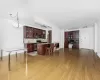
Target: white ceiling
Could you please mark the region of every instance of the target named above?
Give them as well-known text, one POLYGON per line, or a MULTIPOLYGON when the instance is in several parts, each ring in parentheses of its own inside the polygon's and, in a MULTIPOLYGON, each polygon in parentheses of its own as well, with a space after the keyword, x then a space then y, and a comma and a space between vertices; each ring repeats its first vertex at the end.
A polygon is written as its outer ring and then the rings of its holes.
POLYGON ((60 28, 64 29, 73 28, 78 28, 86 26, 93 25, 96 21, 100 20, 100 1, 98 0, 9 0, 7 3, 7 0, 3 0, 5 1, 0 4, 1 5, 2 3, 1 9, 3 6, 2 12, 2 16, 5 12, 9 11, 8 12, 12 11, 13 12, 15 11, 16 13, 16 10, 20 11, 20 17, 24 19, 27 17, 28 19, 33 20, 32 18, 36 17, 36 16, 47 22, 55 25, 59 27, 60 28), (5 3, 6 1, 6 5, 5 3))

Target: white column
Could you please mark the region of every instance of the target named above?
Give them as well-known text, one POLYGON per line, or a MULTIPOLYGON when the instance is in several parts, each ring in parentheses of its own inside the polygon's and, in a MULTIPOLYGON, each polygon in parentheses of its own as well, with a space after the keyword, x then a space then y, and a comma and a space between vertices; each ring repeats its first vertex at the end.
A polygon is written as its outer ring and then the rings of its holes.
POLYGON ((95 32, 94 30, 94 34, 95 38, 94 43, 95 41, 94 46, 95 46, 94 49, 95 53, 99 52, 98 51, 98 27, 97 23, 95 23, 94 28, 95 32))
POLYGON ((64 30, 61 30, 61 34, 60 41, 60 48, 64 48, 64 30))

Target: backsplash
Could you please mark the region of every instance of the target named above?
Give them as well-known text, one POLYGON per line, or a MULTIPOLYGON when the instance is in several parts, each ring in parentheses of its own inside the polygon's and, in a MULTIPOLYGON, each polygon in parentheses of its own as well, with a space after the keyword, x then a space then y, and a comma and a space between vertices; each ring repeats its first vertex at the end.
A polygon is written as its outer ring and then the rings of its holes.
POLYGON ((41 42, 47 42, 47 39, 24 39, 24 43, 37 43, 37 40, 41 40, 41 42))

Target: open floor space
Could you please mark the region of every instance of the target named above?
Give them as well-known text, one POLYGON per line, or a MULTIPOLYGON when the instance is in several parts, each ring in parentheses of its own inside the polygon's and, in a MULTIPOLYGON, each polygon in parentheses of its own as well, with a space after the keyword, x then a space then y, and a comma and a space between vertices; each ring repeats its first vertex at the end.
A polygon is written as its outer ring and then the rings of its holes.
POLYGON ((2 62, 1 60, 0 63, 0 80, 100 80, 100 60, 96 54, 91 50, 83 49, 77 50, 79 49, 72 49, 74 50, 68 49, 64 49, 66 50, 61 49, 60 50, 53 53, 53 55, 44 55, 30 56, 24 57, 24 55, 22 54, 18 54, 18 56, 16 60, 15 55, 11 56, 11 71, 8 71, 7 57, 4 57, 2 62))

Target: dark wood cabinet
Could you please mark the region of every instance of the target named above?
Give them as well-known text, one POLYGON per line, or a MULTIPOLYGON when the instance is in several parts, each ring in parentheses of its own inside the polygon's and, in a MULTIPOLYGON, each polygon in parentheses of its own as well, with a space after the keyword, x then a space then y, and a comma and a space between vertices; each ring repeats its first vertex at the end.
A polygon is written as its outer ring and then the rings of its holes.
POLYGON ((37 47, 37 51, 39 55, 45 55, 46 49, 46 48, 48 44, 38 44, 37 47))
POLYGON ((41 38, 45 39, 46 37, 46 31, 41 29, 34 28, 32 27, 24 26, 24 38, 29 38, 34 39, 41 38))
POLYGON ((37 51, 39 55, 45 55, 46 54, 46 50, 49 46, 50 49, 50 45, 52 48, 52 45, 54 49, 54 46, 57 50, 59 47, 59 43, 55 43, 55 46, 54 43, 39 43, 41 44, 37 44, 37 51))
POLYGON ((26 27, 28 26, 24 27, 24 37, 27 38, 33 38, 33 28, 31 27, 26 27))
POLYGON ((73 44, 73 48, 79 48, 79 30, 75 31, 73 31, 65 32, 65 36, 64 45, 65 48, 68 48, 68 44, 71 43, 73 44))
POLYGON ((36 38, 34 39, 38 38, 38 30, 35 28, 33 28, 33 38, 36 38))
POLYGON ((29 53, 34 51, 34 43, 28 43, 27 46, 27 52, 29 53))
POLYGON ((73 48, 79 48, 79 31, 74 31, 73 34, 73 39, 75 42, 73 46, 73 48))
POLYGON ((27 51, 28 53, 32 52, 37 51, 37 44, 39 43, 28 43, 24 45, 27 45, 27 51))
POLYGON ((41 45, 41 43, 37 45, 37 51, 39 55, 45 55, 46 53, 46 48, 51 45, 48 43, 42 43, 41 45))
POLYGON ((64 48, 68 48, 68 32, 64 32, 66 33, 63 35, 65 35, 64 44, 64 48))

